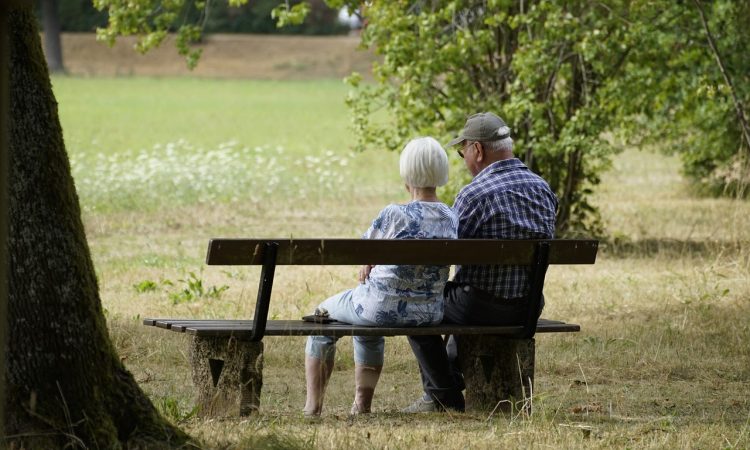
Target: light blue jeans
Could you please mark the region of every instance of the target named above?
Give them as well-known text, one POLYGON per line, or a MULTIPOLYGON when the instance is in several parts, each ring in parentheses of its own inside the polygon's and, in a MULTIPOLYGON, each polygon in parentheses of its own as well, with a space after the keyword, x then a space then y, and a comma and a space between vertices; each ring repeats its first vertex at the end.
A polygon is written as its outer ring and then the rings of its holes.
MULTIPOLYGON (((355 325, 372 326, 378 326, 375 322, 370 321, 357 315, 354 310, 354 304, 351 299, 353 290, 347 290, 331 297, 321 303, 318 308, 325 308, 328 312, 330 317, 338 321, 355 325)), ((353 336, 354 360, 357 365, 382 366, 384 359, 384 345, 385 341, 383 336, 353 336)), ((323 360, 332 360, 335 356, 337 337, 329 336, 309 336, 307 342, 305 350, 307 356, 323 360)))

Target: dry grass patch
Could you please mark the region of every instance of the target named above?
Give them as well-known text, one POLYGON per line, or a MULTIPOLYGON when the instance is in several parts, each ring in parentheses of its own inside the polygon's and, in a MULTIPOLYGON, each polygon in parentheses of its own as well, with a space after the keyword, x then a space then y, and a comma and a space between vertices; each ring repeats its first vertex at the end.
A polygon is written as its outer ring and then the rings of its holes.
POLYGON ((359 36, 324 36, 320 37, 234 34, 230 35, 208 35, 200 46, 203 52, 200 63, 193 72, 186 67, 184 58, 178 55, 171 37, 161 46, 142 56, 134 51, 135 38, 121 37, 112 49, 102 42, 97 42, 93 33, 63 33, 62 43, 66 67, 69 73, 80 76, 189 76, 231 78, 278 79, 344 78, 354 70, 367 75, 374 57, 371 53, 358 50, 359 36))
MULTIPOLYGON (((675 160, 654 155, 629 152, 621 156, 616 171, 651 157, 654 172, 633 180, 615 171, 601 195, 609 223, 618 223, 624 238, 604 247, 596 265, 588 267, 554 267, 548 273, 546 316, 583 324, 581 334, 538 336, 536 381, 532 416, 475 414, 407 416, 397 412, 421 393, 417 367, 405 337, 386 339, 386 366, 370 417, 349 418, 353 389, 351 339, 341 339, 323 418, 315 423, 304 420, 299 412, 304 401, 303 337, 267 338, 261 415, 240 419, 206 420, 193 417, 193 397, 185 336, 140 326, 143 316, 196 317, 252 317, 259 269, 238 267, 204 267, 202 262, 208 238, 250 236, 357 237, 383 205, 399 198, 398 189, 359 200, 345 196, 279 208, 237 204, 196 205, 145 213, 88 214, 86 222, 102 285, 102 295, 115 345, 140 384, 164 413, 213 448, 488 448, 543 447, 566 448, 750 448, 750 324, 750 263, 745 230, 735 212, 747 209, 746 202, 688 198, 671 172, 675 160), (172 298, 191 271, 205 288, 228 286, 221 294, 175 303, 172 298), (648 185, 681 199, 670 215, 652 205, 651 197, 639 194, 648 185), (134 287, 144 281, 154 281, 156 289, 140 292, 134 287), (708 213, 721 217, 709 224, 702 219, 708 213)), ((282 267, 277 271, 271 315, 276 318, 296 318, 312 309, 320 300, 355 283, 356 267, 282 267)))

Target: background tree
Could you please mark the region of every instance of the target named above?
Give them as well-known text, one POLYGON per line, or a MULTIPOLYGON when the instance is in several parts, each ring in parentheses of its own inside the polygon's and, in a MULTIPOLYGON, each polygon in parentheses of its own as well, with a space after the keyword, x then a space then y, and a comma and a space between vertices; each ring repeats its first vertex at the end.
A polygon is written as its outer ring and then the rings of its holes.
POLYGON ((271 30, 269 20, 275 21, 275 28, 286 33, 305 34, 328 34, 343 33, 349 29, 337 23, 337 11, 327 7, 324 0, 287 1, 263 0, 252 2, 245 0, 173 0, 166 2, 147 0, 92 0, 97 9, 108 12, 109 20, 107 26, 96 30, 98 38, 112 45, 118 36, 134 35, 139 37, 135 47, 141 54, 161 44, 171 31, 176 36, 175 43, 179 54, 185 56, 188 67, 194 68, 200 56, 200 49, 195 46, 201 39, 203 31, 267 32, 271 30))
MULTIPOLYGON (((310 0, 309 5, 309 12, 303 24, 278 28, 276 20, 271 17, 272 10, 280 5, 278 0, 256 0, 240 5, 230 4, 229 0, 212 0, 205 4, 203 9, 198 10, 194 3, 186 3, 180 20, 197 22, 202 20, 204 33, 251 33, 274 34, 319 35, 344 34, 350 29, 337 21, 337 10, 328 7, 323 0, 310 0)), ((59 4, 60 25, 63 32, 95 32, 97 28, 107 27, 108 12, 97 10, 94 6, 92 0, 57 0, 59 4)), ((180 24, 175 23, 171 26, 175 28, 180 24)))
POLYGON ((637 64, 639 73, 650 82, 641 84, 638 92, 631 91, 631 104, 643 105, 633 121, 641 128, 641 132, 630 132, 628 138, 636 140, 642 139, 663 149, 678 153, 682 158, 684 171, 699 191, 715 194, 747 196, 746 187, 750 181, 750 167, 747 114, 750 103, 750 60, 746 56, 750 43, 750 31, 746 25, 750 14, 750 3, 724 0, 709 2, 702 2, 693 0, 682 5, 665 2, 660 9, 663 13, 660 26, 650 29, 651 49, 640 49, 637 64))
POLYGON ((57 0, 59 11, 61 31, 66 32, 95 32, 97 27, 106 26, 108 18, 107 13, 96 9, 93 4, 92 0, 57 0))
MULTIPOLYGON (((416 134, 450 135, 460 128, 466 115, 478 110, 495 110, 510 121, 520 158, 548 180, 561 199, 557 231, 568 234, 600 231, 597 211, 588 198, 617 147, 615 135, 635 144, 656 143, 658 148, 680 151, 685 171, 696 186, 731 193, 739 193, 749 180, 745 112, 750 96, 750 60, 745 56, 750 40, 746 24, 750 11, 748 2, 717 1, 704 4, 697 0, 690 2, 623 0, 596 2, 562 0, 460 1, 375 2, 366 9, 368 24, 362 36, 363 44, 383 55, 383 62, 375 67, 377 86, 361 84, 358 76, 349 79, 358 91, 349 99, 362 144, 396 149, 407 137, 416 134), (385 121, 375 112, 385 109, 390 120, 385 121), (720 30, 715 33, 713 46, 709 30, 720 30)), ((447 201, 467 179, 461 180, 445 197, 447 201)))
POLYGON ((42 26, 44 33, 44 48, 47 65, 50 72, 64 72, 63 57, 61 39, 61 27, 58 0, 41 0, 42 12, 42 26))
POLYGON ((234 6, 227 0, 212 0, 205 15, 203 29, 204 33, 251 33, 274 34, 319 35, 345 34, 350 30, 347 26, 338 22, 338 11, 327 6, 323 0, 309 0, 309 11, 303 23, 283 27, 279 27, 276 20, 272 17, 272 11, 279 6, 279 0, 253 0, 245 4, 234 6))
POLYGON ((8 25, 2 29, 10 44, 9 82, 10 86, 9 155, 9 233, 7 245, 10 260, 8 320, 9 330, 5 359, 6 364, 5 435, 12 448, 62 448, 66 446, 100 448, 152 448, 185 446, 189 444, 188 436, 161 418, 151 403, 119 360, 109 339, 100 301, 95 273, 85 236, 78 201, 62 136, 62 132, 32 8, 26 4, 11 6, 8 25))
MULTIPOLYGON (((637 41, 619 15, 627 12, 628 1, 606 8, 579 1, 439 1, 435 2, 375 2, 366 9, 368 24, 363 35, 363 43, 383 55, 383 62, 374 68, 377 86, 361 84, 356 76, 349 79, 358 91, 347 101, 355 113, 355 123, 363 144, 395 149, 412 134, 429 134, 446 137, 460 130, 467 115, 482 110, 495 111, 507 120, 513 131, 517 155, 533 170, 543 175, 559 196, 558 233, 597 232, 601 230, 597 211, 590 202, 589 195, 616 149, 603 135, 611 126, 616 117, 606 106, 614 94, 611 87, 622 74, 629 53, 637 41), (375 110, 385 107, 391 120, 373 120, 375 110)), ((467 178, 453 177, 455 184, 444 198, 450 199, 467 178)))

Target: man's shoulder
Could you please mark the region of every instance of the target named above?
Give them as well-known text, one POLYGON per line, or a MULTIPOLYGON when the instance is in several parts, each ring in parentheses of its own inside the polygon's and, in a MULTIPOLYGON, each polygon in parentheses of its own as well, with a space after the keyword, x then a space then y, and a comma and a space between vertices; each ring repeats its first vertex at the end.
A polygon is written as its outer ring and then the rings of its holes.
POLYGON ((459 192, 456 197, 456 203, 471 203, 476 201, 480 198, 487 193, 488 189, 484 184, 479 182, 475 179, 468 184, 461 188, 459 192))
POLYGON ((467 200, 471 199, 474 200, 489 195, 493 195, 499 191, 503 190, 507 185, 515 183, 520 178, 524 178, 526 173, 531 173, 521 161, 517 159, 495 162, 479 174, 469 183, 462 188, 457 196, 467 200))
POLYGON ((519 185, 536 186, 543 189, 551 190, 547 181, 541 176, 533 171, 520 160, 516 158, 511 159, 513 160, 509 160, 502 170, 496 170, 487 175, 489 182, 495 185, 505 187, 512 185, 519 185))

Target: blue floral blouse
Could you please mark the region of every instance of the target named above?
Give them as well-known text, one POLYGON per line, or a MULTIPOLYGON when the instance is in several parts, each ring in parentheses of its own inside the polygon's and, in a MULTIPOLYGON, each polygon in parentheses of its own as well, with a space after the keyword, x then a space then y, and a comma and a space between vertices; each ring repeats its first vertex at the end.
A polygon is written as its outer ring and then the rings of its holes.
MULTIPOLYGON (((381 326, 416 326, 437 324, 442 320, 444 307, 443 290, 449 275, 449 266, 397 265, 377 265, 372 270, 365 284, 361 284, 351 291, 356 314, 381 326)), ((414 201, 405 205, 392 204, 383 209, 363 236, 366 239, 455 239, 457 235, 458 219, 452 209, 443 203, 414 201)))

